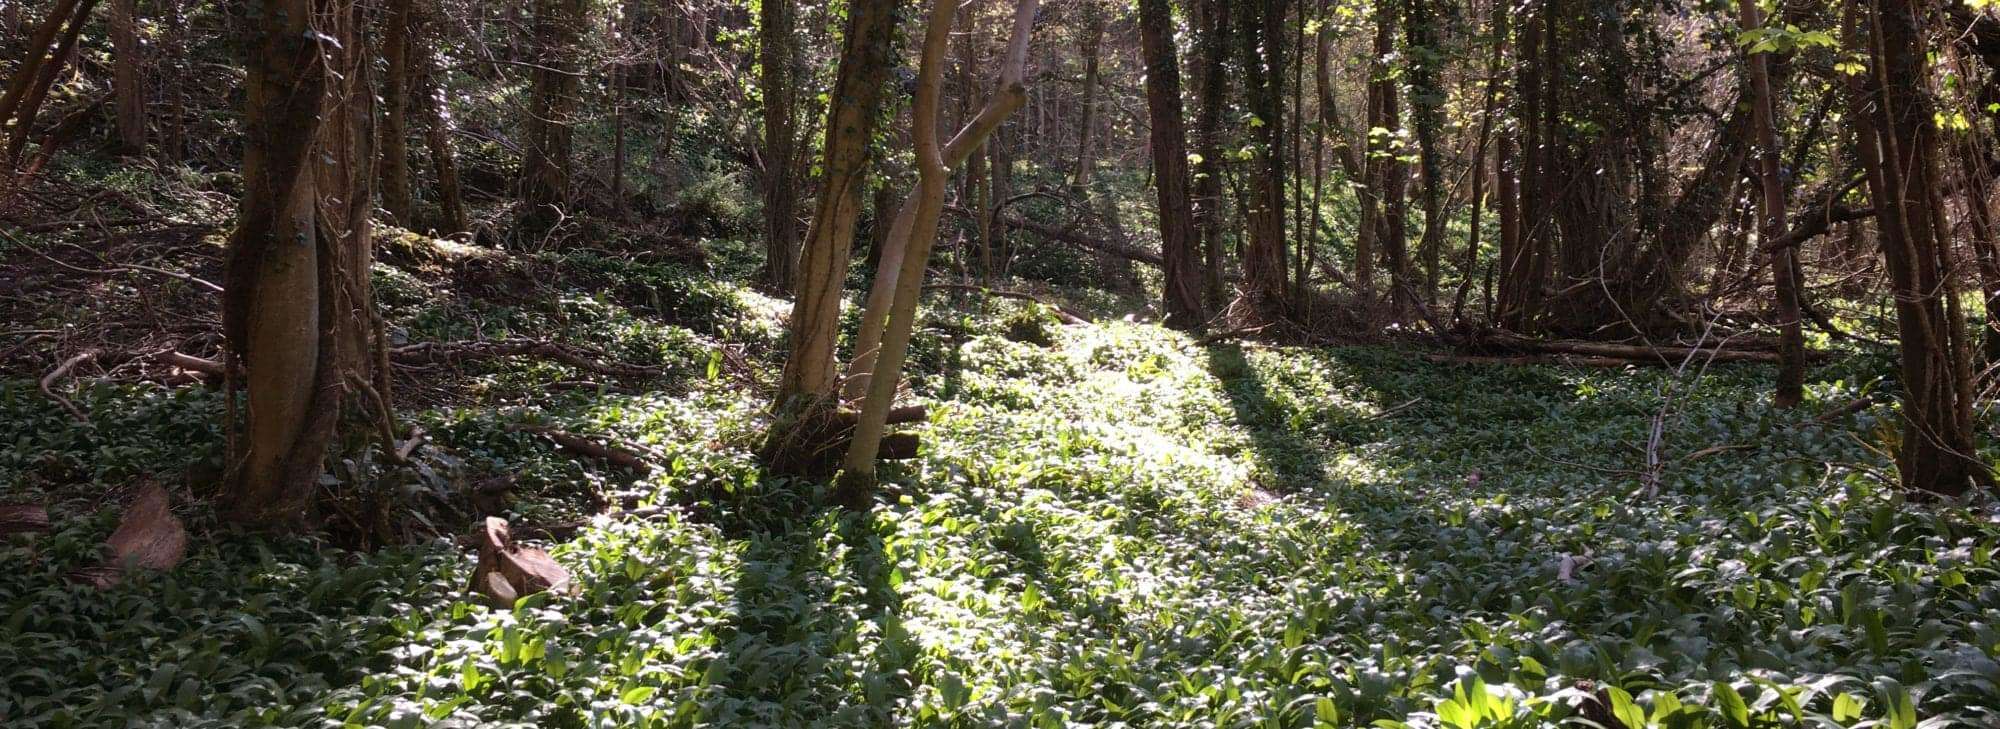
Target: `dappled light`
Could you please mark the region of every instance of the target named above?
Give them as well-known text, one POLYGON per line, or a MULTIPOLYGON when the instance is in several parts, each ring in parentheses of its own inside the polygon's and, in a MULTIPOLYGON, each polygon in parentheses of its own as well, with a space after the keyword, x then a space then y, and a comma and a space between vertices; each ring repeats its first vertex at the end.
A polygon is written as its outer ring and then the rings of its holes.
POLYGON ((2000 389, 2000 235, 1992 177, 2000 168, 2000 9, 1987 2, 1760 0, 754 0, 0 0, 0 727, 1225 727, 1245 729, 1915 729, 2000 725, 2000 524, 1994 406, 2000 389))

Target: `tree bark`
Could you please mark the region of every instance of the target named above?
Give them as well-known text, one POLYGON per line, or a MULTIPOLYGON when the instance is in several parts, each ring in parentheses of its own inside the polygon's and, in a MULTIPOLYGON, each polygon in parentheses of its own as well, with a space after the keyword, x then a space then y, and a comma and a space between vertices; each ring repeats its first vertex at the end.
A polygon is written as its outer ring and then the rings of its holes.
POLYGON ((792 292, 798 254, 796 160, 796 95, 794 79, 797 72, 795 40, 796 0, 760 0, 759 41, 760 88, 763 98, 763 116, 765 151, 764 197, 766 230, 766 259, 763 271, 765 285, 776 291, 792 292))
POLYGON ((975 151, 1001 122, 1026 102, 1025 63, 1039 1, 1018 0, 1011 35, 995 90, 982 110, 941 149, 936 132, 942 68, 955 8, 952 0, 934 0, 920 67, 912 122, 919 176, 918 189, 904 208, 914 216, 907 226, 899 219, 897 229, 911 231, 901 237, 892 231, 882 270, 900 269, 891 279, 877 278, 868 313, 864 315, 862 340, 857 346, 857 364, 850 372, 849 380, 865 382, 868 388, 845 460, 839 486, 839 499, 849 506, 863 506, 873 494, 876 463, 888 413, 892 409, 915 320, 924 275, 944 205, 945 182, 951 168, 975 151), (885 285, 890 295, 886 311, 878 312, 874 304, 885 285), (869 329, 880 326, 879 347, 867 347, 869 329))
POLYGON ((1150 119, 1150 135, 1158 209, 1158 221, 1164 265, 1162 304, 1167 326, 1190 331, 1201 326, 1206 318, 1201 298, 1200 262, 1195 246, 1194 222, 1189 205, 1186 140, 1178 63, 1173 37, 1173 22, 1167 0, 1139 0, 1141 45, 1146 67, 1145 85, 1150 119))
MULTIPOLYGON (((1781 150, 1776 129, 1776 106, 1768 66, 1768 54, 1752 52, 1746 60, 1749 73, 1762 193, 1760 242, 1767 242, 1783 235, 1787 225, 1787 190, 1782 174, 1781 150)), ((1797 274, 1796 247, 1786 246, 1772 250, 1770 261, 1776 286, 1780 363, 1774 400, 1776 407, 1791 408, 1802 403, 1805 372, 1804 349, 1797 274)), ((1740 21, 1745 30, 1762 27, 1764 21, 1756 0, 1739 0, 1740 21)))
POLYGON ((410 59, 416 41, 413 37, 413 0, 389 0, 381 43, 385 69, 382 87, 382 120, 380 182, 382 205, 396 224, 408 228, 416 226, 412 199, 408 145, 410 96, 415 74, 410 59))
POLYGON ((838 337, 841 295, 868 171, 881 91, 887 74, 900 0, 852 0, 848 7, 846 32, 825 130, 823 178, 815 215, 802 251, 793 311, 787 326, 790 346, 774 403, 775 421, 763 447, 763 457, 772 474, 823 477, 832 466, 829 450, 839 437, 833 415, 837 404, 835 346, 838 337))
POLYGON ((231 355, 247 372, 248 418, 245 438, 239 439, 224 494, 224 512, 232 521, 270 529, 298 525, 315 486, 335 424, 341 386, 337 379, 332 338, 332 300, 322 290, 334 267, 316 230, 314 176, 309 161, 320 126, 328 69, 319 62, 320 44, 306 32, 318 9, 312 0, 262 0, 251 21, 256 34, 246 77, 244 193, 228 255, 223 317, 231 355))
POLYGON ((1993 479, 1975 451, 1967 335, 1950 280, 1948 240, 1937 180, 1937 134, 1925 85, 1930 77, 1924 22, 1928 4, 1920 0, 1875 0, 1862 40, 1871 49, 1872 63, 1865 78, 1851 76, 1853 117, 1862 129, 1858 148, 1878 214, 1879 238, 1891 285, 1899 328, 1904 429, 1896 457, 1901 485, 1915 496, 1957 496, 1974 484, 1990 487, 1993 479))
POLYGON ((524 240, 536 239, 550 232, 569 208, 573 128, 581 77, 577 60, 586 10, 585 0, 535 0, 532 37, 534 66, 530 74, 530 95, 523 144, 524 152, 521 181, 521 208, 517 234, 524 240))
POLYGON ((143 154, 146 146, 146 97, 144 75, 144 52, 138 40, 136 0, 113 0, 108 24, 113 43, 114 89, 116 97, 116 123, 121 151, 135 155, 143 154))

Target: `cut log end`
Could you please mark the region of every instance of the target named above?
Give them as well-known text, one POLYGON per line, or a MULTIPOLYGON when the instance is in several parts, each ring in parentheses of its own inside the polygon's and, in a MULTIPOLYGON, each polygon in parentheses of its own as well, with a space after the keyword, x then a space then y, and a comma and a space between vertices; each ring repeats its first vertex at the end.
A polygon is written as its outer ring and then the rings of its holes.
POLYGON ((485 597, 488 604, 501 609, 511 608, 522 597, 544 591, 565 595, 571 591, 572 584, 569 572, 541 549, 518 545, 512 538, 508 521, 498 517, 487 517, 476 537, 479 543, 479 558, 468 590, 485 597))

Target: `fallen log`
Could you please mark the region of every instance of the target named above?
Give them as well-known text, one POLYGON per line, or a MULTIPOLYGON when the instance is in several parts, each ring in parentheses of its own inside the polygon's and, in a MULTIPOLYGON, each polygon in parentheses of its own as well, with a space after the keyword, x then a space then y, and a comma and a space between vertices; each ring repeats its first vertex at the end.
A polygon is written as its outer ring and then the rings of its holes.
MULTIPOLYGON (((1591 357, 1654 361, 1664 365, 1674 366, 1687 359, 1714 361, 1718 363, 1744 362, 1776 364, 1781 361, 1777 352, 1749 351, 1717 348, 1661 347, 1566 341, 1534 343, 1527 346, 1533 351, 1551 354, 1570 354, 1591 357)), ((1827 355, 1823 352, 1807 352, 1808 359, 1823 360, 1827 355)))
POLYGON ((1426 361, 1443 364, 1490 365, 1513 366, 1542 365, 1605 368, 1622 368, 1628 366, 1662 366, 1662 362, 1603 357, 1596 357, 1556 354, 1511 355, 1507 356, 1478 355, 1431 354, 1424 357, 1426 361))
POLYGON ((1049 309, 1066 324, 1077 325, 1090 323, 1089 318, 1083 314, 1069 310, 1059 304, 1025 292, 995 289, 978 285, 966 284, 936 283, 923 285, 923 289, 927 291, 940 290, 981 292, 991 296, 1038 303, 1049 309))
POLYGON ((523 339, 509 339, 487 342, 424 342, 392 348, 388 354, 393 363, 405 365, 435 364, 521 356, 531 356, 552 360, 586 371, 611 377, 630 378, 654 378, 665 374, 662 368, 614 362, 600 362, 589 357, 583 351, 553 342, 523 339))
POLYGON ((654 466, 647 459, 635 452, 597 442, 589 438, 550 428, 523 425, 513 427, 518 431, 531 433, 545 437, 562 449, 581 456, 605 461, 643 476, 652 472, 654 466))
MULTIPOLYGON (((1677 367, 1681 362, 1691 359, 1724 363, 1739 362, 1777 364, 1780 360, 1778 352, 1720 347, 1659 346, 1568 340, 1539 340, 1506 334, 1490 337, 1483 343, 1492 348, 1516 353, 1557 354, 1624 360, 1639 364, 1657 364, 1677 367)), ((1809 361, 1823 361, 1830 356, 1826 351, 1810 350, 1805 353, 1809 361)))
MULTIPOLYGON (((1163 266, 1163 259, 1159 255, 1124 242, 1103 240, 1084 235, 1073 230, 1051 226, 1018 216, 1002 214, 995 217, 995 222, 1013 228, 1028 231, 1044 238, 1085 248, 1158 268, 1163 266)), ((974 213, 964 208, 956 206, 947 206, 946 210, 962 217, 975 218, 974 213)))
POLYGON ((17 503, 0 503, 0 539, 15 534, 47 532, 53 527, 47 508, 39 504, 17 503))

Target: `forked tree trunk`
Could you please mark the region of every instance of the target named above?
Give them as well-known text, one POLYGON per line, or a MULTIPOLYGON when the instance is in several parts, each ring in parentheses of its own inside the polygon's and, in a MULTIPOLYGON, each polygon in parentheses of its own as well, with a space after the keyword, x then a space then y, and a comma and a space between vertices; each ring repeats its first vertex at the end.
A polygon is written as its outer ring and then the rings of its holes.
POLYGON ((1195 233, 1188 192, 1186 138, 1178 62, 1173 36, 1173 21, 1167 0, 1139 0, 1141 45, 1146 67, 1145 83, 1150 120, 1150 139, 1158 204, 1158 219, 1163 264, 1162 305, 1167 326, 1189 331, 1201 326, 1206 318, 1201 297, 1200 259, 1195 247, 1195 233))
POLYGON ((1865 80, 1852 83, 1852 110, 1861 131, 1857 146, 1878 213, 1877 222, 1899 326, 1904 429, 1896 457, 1901 485, 1915 496, 1957 496, 1974 484, 1990 487, 1993 478, 1975 450, 1968 334, 1950 281, 1950 254, 1937 175, 1938 138, 1926 85, 1930 79, 1924 18, 1927 3, 1917 0, 1876 0, 1863 38, 1852 32, 1850 47, 1871 47, 1872 63, 1865 80))
POLYGON ((144 52, 138 42, 136 0, 113 0, 108 24, 113 44, 114 86, 116 113, 116 124, 121 151, 136 155, 144 153, 146 144, 146 99, 144 75, 144 52))
MULTIPOLYGON (((1781 153, 1776 128, 1775 102, 1766 53, 1751 53, 1747 59, 1758 150, 1758 172, 1761 182, 1763 200, 1759 240, 1761 245, 1767 245, 1783 235, 1788 226, 1786 185, 1781 170, 1781 153)), ((1794 407, 1802 403, 1805 372, 1804 351, 1797 273, 1796 247, 1779 245, 1773 249, 1770 262, 1776 286, 1780 362, 1774 404, 1782 409, 1794 407)), ((1740 21, 1745 30, 1762 27, 1763 19, 1756 0, 1739 0, 1740 21)))
POLYGON ((763 98, 763 116, 765 151, 764 197, 766 258, 763 271, 765 285, 776 291, 790 292, 793 288, 798 253, 796 168, 794 146, 796 134, 795 50, 795 0, 760 0, 759 41, 760 87, 763 98))
MULTIPOLYGON (((935 237, 935 220, 931 224, 931 234, 923 234, 922 194, 913 194, 903 202, 890 228, 869 292, 854 349, 855 356, 844 384, 844 396, 851 401, 869 396, 873 376, 897 302, 903 276, 913 268, 921 274, 928 262, 928 250, 935 237), (922 249, 924 255, 912 261, 911 252, 922 249)), ((1011 66, 1003 66, 997 87, 992 97, 940 151, 941 163, 947 173, 961 165, 1008 117, 1026 102, 1026 87, 1018 74, 1009 77, 1011 66)), ((1025 66, 1025 34, 1033 28, 1017 28, 1021 65, 1025 66)), ((923 127, 913 123, 913 138, 921 150, 923 127)), ((1010 44, 1008 62, 1012 62, 1014 46, 1010 44)), ((1032 23, 1032 10, 1023 22, 1032 23)))
POLYGON ((912 121, 919 175, 918 189, 905 205, 909 223, 900 212, 883 259, 882 271, 896 271, 886 279, 878 273, 857 347, 857 362, 848 379, 867 383, 852 443, 848 447, 839 486, 839 499, 848 506, 864 506, 873 495, 875 467, 889 411, 893 406, 916 315, 924 275, 943 209, 946 179, 951 168, 975 151, 1000 123, 1026 102, 1025 63, 1039 1, 1018 0, 1011 36, 995 90, 983 108, 942 148, 937 133, 940 80, 956 3, 949 0, 936 0, 927 27, 912 121), (879 346, 869 347, 871 329, 879 346))
POLYGON ((773 407, 775 420, 761 451, 769 470, 776 475, 824 476, 835 462, 840 431, 834 417, 837 403, 835 349, 843 288, 863 192, 870 165, 870 153, 900 0, 853 0, 848 4, 846 32, 825 128, 823 179, 813 219, 802 252, 794 306, 787 326, 790 346, 773 407))
MULTIPOLYGON (((18 160, 32 134, 39 111, 63 68, 73 56, 83 28, 98 0, 82 0, 73 11, 52 54, 44 60, 45 46, 30 47, 30 61, 16 75, 20 77, 33 77, 19 97, 12 95, 14 84, 10 84, 8 97, 0 98, 0 109, 11 109, 11 116, 0 115, 0 122, 9 123, 5 157, 10 167, 18 160)), ((47 22, 60 22, 60 18, 52 16, 47 22)), ((25 79, 17 78, 14 83, 19 83, 25 79)))

